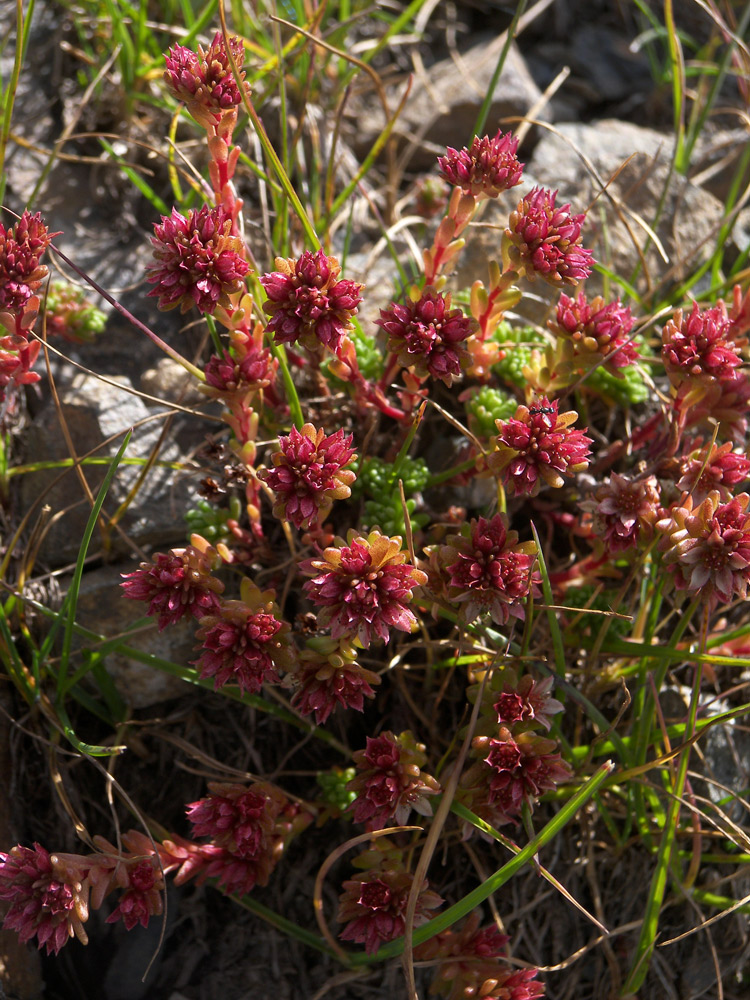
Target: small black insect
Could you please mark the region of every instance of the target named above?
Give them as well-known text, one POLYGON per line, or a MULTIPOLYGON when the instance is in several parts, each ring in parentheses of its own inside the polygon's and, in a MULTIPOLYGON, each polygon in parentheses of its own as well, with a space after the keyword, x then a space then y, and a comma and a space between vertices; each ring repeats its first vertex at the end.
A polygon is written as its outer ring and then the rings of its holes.
POLYGON ((529 415, 537 415, 542 414, 553 415, 555 412, 554 408, 549 406, 544 406, 540 407, 529 407, 529 415))

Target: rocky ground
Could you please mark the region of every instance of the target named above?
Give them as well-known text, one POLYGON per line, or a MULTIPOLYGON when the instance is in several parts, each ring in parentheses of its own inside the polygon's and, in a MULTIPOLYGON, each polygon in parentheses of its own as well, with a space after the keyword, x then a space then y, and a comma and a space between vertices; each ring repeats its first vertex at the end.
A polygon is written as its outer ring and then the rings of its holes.
MULTIPOLYGON (((530 7, 497 86, 486 130, 530 116, 520 153, 527 165, 524 184, 559 188, 559 199, 588 212, 589 238, 598 260, 634 281, 648 308, 666 288, 676 285, 707 255, 720 225, 732 167, 747 137, 730 116, 712 122, 702 135, 689 178, 670 176, 671 136, 670 88, 654 79, 635 3, 544 0, 530 7), (664 196, 664 207, 655 232, 650 225, 655 204, 664 196)), ((0 934, 5 993, 23 1000, 50 1000, 231 1000, 375 998, 403 995, 399 967, 348 980, 333 965, 280 936, 213 890, 189 888, 173 892, 167 922, 130 935, 93 920, 88 950, 71 943, 56 961, 42 963, 7 934, 0 934), (139 977, 158 950, 146 984, 139 977)), ((391 222, 409 213, 414 187, 446 145, 462 146, 486 92, 509 18, 504 6, 478 2, 433 5, 424 43, 390 52, 388 99, 395 103, 408 72, 414 72, 411 94, 397 130, 396 189, 383 203, 396 206, 391 222)), ((171 737, 179 731, 205 754, 246 770, 268 773, 289 749, 269 720, 132 663, 111 657, 108 664, 121 694, 144 725, 142 752, 116 765, 123 786, 138 789, 152 810, 169 817, 201 794, 204 765, 175 749, 171 737)), ((133 454, 149 455, 164 429, 159 398, 193 406, 184 381, 150 344, 105 304, 110 314, 106 332, 95 344, 68 350, 76 363, 111 380, 106 383, 63 362, 52 361, 60 407, 79 453, 113 453, 125 428, 141 424, 133 454)), ((142 285, 150 210, 104 162, 60 160, 35 196, 62 250, 166 338, 177 336, 179 320, 157 314, 142 285)), ((119 580, 140 551, 177 544, 185 538, 184 513, 194 502, 202 469, 199 451, 216 426, 213 412, 176 414, 159 457, 183 466, 151 477, 104 550, 95 542, 82 589, 81 617, 108 635, 121 632, 141 613, 119 598, 119 580)), ((10 145, 6 203, 19 211, 37 183, 44 155, 74 116, 77 92, 62 42, 72 37, 64 4, 40 3, 12 129, 25 142, 10 145)), ((44 730, 23 716, 0 680, 0 846, 36 839, 69 850, 75 847, 74 829, 49 786, 44 730)), ((518 916, 528 957, 546 967, 547 995, 555 1000, 602 998, 609 954, 596 948, 565 968, 555 967, 592 940, 590 931, 529 876, 515 880, 503 905, 510 927, 518 916)), ((41 472, 24 476, 7 501, 3 530, 6 539, 23 513, 48 503, 57 517, 38 548, 34 585, 41 600, 55 605, 89 513, 73 473, 41 472)), ((69 454, 46 380, 30 391, 16 429, 17 462, 64 458, 69 454)), ((714 980, 711 958, 695 937, 688 942, 678 968, 658 959, 652 985, 642 998, 714 996, 700 985, 714 980)), ((362 224, 346 275, 368 283, 364 315, 372 317, 391 295, 389 262, 372 227, 362 224)), ((299 846, 291 854, 287 874, 262 893, 262 901, 303 921, 321 854, 299 846)), ((92 821, 108 819, 101 787, 76 761, 63 758, 58 766, 75 808, 92 821)), ((488 208, 455 279, 457 287, 473 279, 497 241, 497 230, 511 199, 488 208)), ((351 157, 361 156, 383 124, 372 95, 362 95, 346 128, 351 157)), ((640 897, 629 897, 638 873, 614 860, 608 874, 610 900, 619 882, 622 911, 603 915, 617 926, 638 918, 640 897)), ((561 855, 552 866, 573 894, 590 895, 586 874, 561 855)), ((115 131, 123 124, 115 107, 101 106, 96 120, 74 125, 115 131)), ((697 4, 678 5, 687 31, 707 33, 707 22, 697 4)), ((750 215, 741 212, 730 235, 732 253, 742 251, 750 237, 750 215)), ((111 514, 127 496, 135 471, 121 475, 106 505, 111 514)), ((150 629, 136 641, 158 656, 167 639, 150 629)), ((192 657, 190 629, 177 653, 174 630, 168 638, 172 659, 192 657)), ((12 35, 10 4, 0 12, 2 35, 12 35)), ((531 319, 542 319, 549 302, 539 295, 531 319)), ((454 877, 474 877, 463 854, 454 877)), ((739 942, 728 927, 725 950, 739 942)), ((248 206, 253 204, 252 180, 246 177, 248 206)), ((12 44, 1 56, 4 79, 12 44)), ((98 476, 86 474, 94 491, 98 476)))

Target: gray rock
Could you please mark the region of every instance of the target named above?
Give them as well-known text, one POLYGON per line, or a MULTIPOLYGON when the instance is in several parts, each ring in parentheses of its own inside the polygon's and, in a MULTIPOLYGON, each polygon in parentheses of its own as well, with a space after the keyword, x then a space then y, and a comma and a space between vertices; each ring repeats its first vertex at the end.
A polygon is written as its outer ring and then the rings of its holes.
MULTIPOLYGON (((438 61, 428 69, 424 78, 415 77, 407 103, 395 126, 395 134, 402 137, 402 155, 411 167, 434 167, 436 155, 444 153, 446 145, 461 148, 470 140, 472 128, 486 94, 505 40, 499 36, 478 44, 456 57, 438 61)), ((484 131, 492 135, 497 131, 501 118, 526 115, 542 94, 534 82, 518 49, 513 44, 509 51, 494 93, 484 131)), ((384 123, 382 108, 376 105, 360 122, 358 152, 368 148, 382 130, 384 123)), ((403 86, 389 92, 390 107, 394 110, 403 92, 403 86)))
MULTIPOLYGON (((79 594, 76 619, 80 625, 107 637, 112 637, 128 631, 146 612, 146 605, 126 598, 121 588, 122 572, 131 571, 138 567, 134 564, 130 566, 107 566, 84 574, 79 594)), ((132 659, 122 653, 115 651, 105 657, 105 666, 123 700, 134 708, 141 709, 184 694, 192 688, 187 682, 132 659)), ((184 665, 196 658, 194 636, 197 624, 193 619, 181 621, 159 633, 156 623, 126 639, 125 644, 146 653, 184 665)), ((84 645, 83 640, 77 640, 78 646, 84 645)))
MULTIPOLYGON (((78 373, 69 387, 60 389, 61 410, 78 457, 92 453, 100 457, 115 454, 127 428, 136 427, 125 456, 146 459, 157 445, 163 426, 162 420, 147 419, 153 415, 142 400, 128 391, 132 387, 127 379, 118 380, 121 387, 78 373)), ((54 518, 40 550, 40 560, 54 568, 76 559, 90 507, 74 469, 53 468, 30 473, 22 477, 20 488, 20 508, 27 509, 42 502, 50 505, 54 518)), ((120 525, 129 538, 139 546, 156 545, 163 547, 186 539, 186 529, 183 518, 193 491, 189 478, 171 468, 155 464, 148 472, 120 525)), ((26 436, 26 461, 60 461, 70 457, 54 403, 50 401, 36 417, 26 436)), ((103 508, 110 517, 123 502, 142 471, 142 465, 120 465, 103 508)), ((94 496, 106 474, 106 465, 87 465, 83 471, 94 496)), ((159 462, 179 462, 183 456, 169 438, 159 453, 159 462)), ((113 529, 111 533, 112 550, 116 552, 132 551, 122 534, 113 529)), ((99 548, 96 532, 89 551, 94 552, 99 548)))

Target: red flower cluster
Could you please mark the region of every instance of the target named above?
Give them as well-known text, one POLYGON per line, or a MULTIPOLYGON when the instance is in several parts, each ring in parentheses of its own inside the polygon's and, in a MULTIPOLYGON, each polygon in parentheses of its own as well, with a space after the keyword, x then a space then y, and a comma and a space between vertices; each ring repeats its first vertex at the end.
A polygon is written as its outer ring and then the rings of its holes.
POLYGON ((272 591, 262 593, 245 578, 242 582, 242 601, 220 601, 217 611, 204 616, 196 635, 203 650, 195 665, 199 668, 201 679, 214 678, 216 691, 231 681, 237 683, 242 692, 257 693, 265 683, 277 683, 281 680, 275 668, 288 668, 293 661, 293 649, 289 638, 290 626, 278 618, 279 610, 274 603, 272 591))
POLYGON ((473 742, 473 749, 484 754, 484 763, 490 770, 488 789, 488 803, 508 822, 520 813, 524 801, 531 804, 546 791, 553 790, 559 782, 566 780, 570 775, 570 769, 555 750, 556 742, 529 732, 522 733, 515 739, 506 727, 501 727, 497 738, 477 737, 473 742))
POLYGON ((50 234, 39 212, 33 215, 26 210, 15 223, 7 228, 0 223, 0 312, 8 312, 15 316, 22 314, 29 299, 36 294, 48 272, 47 267, 40 262, 49 245, 54 234, 50 234))
POLYGON ((733 451, 731 441, 720 445, 713 444, 707 449, 699 447, 701 442, 697 442, 693 450, 680 461, 682 475, 676 484, 680 489, 691 494, 694 504, 701 504, 711 492, 717 490, 723 502, 730 500, 733 486, 750 479, 750 461, 745 454, 738 454, 733 451))
POLYGON ((664 554, 664 563, 671 574, 676 589, 700 595, 712 611, 719 603, 728 603, 735 597, 745 600, 750 577, 750 495, 743 493, 722 504, 719 492, 714 491, 698 506, 689 495, 680 505, 670 508, 666 517, 657 522, 656 527, 663 535, 658 547, 664 554))
POLYGON ((552 676, 536 682, 530 675, 525 675, 514 684, 504 683, 502 692, 494 702, 493 706, 496 713, 498 724, 515 727, 520 723, 539 725, 548 731, 551 727, 551 716, 563 710, 563 704, 552 696, 553 682, 552 676))
POLYGON ((380 677, 356 663, 357 650, 346 640, 317 635, 309 640, 300 654, 298 665, 288 682, 296 689, 291 702, 298 711, 305 715, 315 713, 316 724, 324 724, 337 705, 344 709, 350 708, 360 712, 364 711, 364 698, 373 698, 375 693, 373 688, 380 684, 380 677))
POLYGON ((459 602, 459 614, 463 621, 470 622, 483 612, 489 612, 494 622, 503 625, 507 623, 509 616, 524 619, 524 600, 531 590, 538 595, 539 572, 532 569, 536 553, 536 543, 532 542, 518 543, 518 533, 508 530, 508 518, 499 512, 489 520, 482 518, 472 521, 464 533, 453 535, 441 550, 440 559, 448 579, 448 597, 451 602, 459 602))
POLYGON ((559 207, 555 205, 557 193, 538 187, 522 198, 509 220, 509 227, 505 232, 509 257, 515 269, 523 273, 530 282, 539 277, 554 285, 569 284, 574 285, 588 277, 591 272, 592 251, 581 247, 581 233, 586 214, 571 215, 569 203, 559 207))
POLYGON ((253 341, 243 357, 235 357, 225 349, 221 358, 217 355, 212 355, 206 364, 204 370, 206 385, 215 395, 224 397, 237 394, 243 394, 261 390, 274 382, 277 363, 271 356, 268 349, 260 348, 253 341))
POLYGON ((388 642, 391 627, 409 633, 416 625, 416 618, 408 607, 415 589, 426 582, 426 575, 407 562, 408 555, 401 550, 401 537, 390 538, 375 530, 364 536, 351 530, 347 545, 339 538, 337 546, 325 549, 320 557, 311 559, 300 565, 302 572, 312 577, 304 586, 305 595, 324 610, 319 615, 320 624, 330 626, 333 638, 356 638, 362 646, 368 647, 374 635, 388 642))
POLYGON ((164 311, 179 307, 183 314, 195 304, 201 313, 213 313, 218 306, 230 307, 230 297, 242 289, 242 281, 249 269, 241 239, 231 235, 232 219, 221 206, 211 207, 204 205, 199 211, 192 210, 186 218, 174 207, 170 217, 162 216, 161 224, 155 224, 155 236, 151 238, 155 263, 149 266, 148 282, 156 286, 147 294, 158 299, 158 307, 164 311))
POLYGON ((545 484, 554 487, 561 487, 565 478, 583 470, 588 466, 589 447, 593 442, 584 432, 571 427, 577 418, 575 410, 558 414, 558 402, 542 397, 532 407, 518 406, 514 419, 496 422, 499 433, 495 440, 496 450, 488 458, 488 466, 495 474, 500 475, 509 496, 535 496, 545 484))
POLYGON ((658 483, 654 475, 632 480, 614 472, 607 482, 595 491, 593 499, 580 503, 580 508, 593 514, 593 531, 601 537, 610 552, 619 552, 638 545, 642 541, 650 539, 658 515, 660 496, 658 483))
POLYGON ((427 796, 440 793, 440 785, 433 777, 420 769, 427 761, 424 745, 417 743, 411 732, 407 731, 396 736, 391 732, 384 732, 375 738, 367 737, 366 749, 353 753, 353 759, 360 773, 348 783, 347 789, 358 794, 350 807, 353 812, 355 822, 364 823, 368 831, 384 828, 392 817, 399 826, 406 822, 412 808, 425 817, 433 814, 427 796))
POLYGON ((539 972, 535 969, 514 969, 502 961, 504 948, 509 939, 498 931, 494 925, 479 928, 480 918, 475 910, 467 919, 459 931, 450 929, 437 935, 415 948, 415 959, 437 965, 436 972, 430 988, 430 994, 443 997, 447 1000, 466 1000, 471 997, 477 1000, 533 1000, 544 995, 544 985, 535 980, 539 972))
POLYGON ((123 574, 124 580, 122 587, 128 599, 144 601, 149 604, 148 614, 157 618, 160 631, 189 614, 198 619, 219 609, 220 603, 219 595, 225 586, 210 572, 217 557, 213 549, 199 536, 193 535, 189 546, 183 549, 172 549, 168 554, 156 553, 150 563, 141 563, 139 569, 129 574, 123 574))
MULTIPOLYGON (((242 101, 242 96, 233 72, 222 33, 217 31, 208 49, 204 51, 199 45, 197 53, 181 45, 173 46, 165 58, 166 68, 163 78, 175 99, 186 103, 190 113, 197 122, 205 127, 215 126, 224 115, 236 111, 242 101)), ((242 41, 231 35, 228 40, 232 57, 239 72, 240 80, 245 81, 242 67, 244 60, 244 49, 242 41)))
POLYGON ((388 310, 382 310, 377 323, 389 337, 387 347, 404 367, 412 367, 419 378, 433 377, 450 386, 471 363, 471 356, 461 345, 475 330, 477 323, 458 308, 450 309, 450 296, 428 288, 423 291, 418 299, 409 299, 406 305, 393 303, 388 310))
POLYGON ((607 304, 599 295, 589 302, 583 292, 579 292, 575 300, 562 293, 556 311, 555 321, 549 324, 554 333, 571 341, 577 359, 589 368, 604 358, 608 367, 615 369, 624 368, 637 360, 638 352, 633 343, 628 340, 634 321, 630 309, 622 304, 619 299, 607 304))
POLYGON ((267 782, 257 782, 249 786, 215 782, 208 785, 210 795, 187 806, 188 818, 193 826, 195 835, 210 838, 210 844, 195 844, 176 838, 159 845, 165 870, 179 869, 174 883, 181 884, 196 875, 201 883, 207 878, 217 877, 221 886, 229 893, 247 894, 257 885, 265 886, 290 838, 308 825, 312 817, 295 803, 291 803, 279 789, 267 782))
POLYGON ((267 329, 277 343, 300 343, 312 352, 317 353, 322 345, 334 352, 338 350, 360 302, 362 286, 350 280, 339 280, 340 266, 334 257, 328 257, 322 249, 315 252, 305 251, 298 260, 279 258, 275 260, 276 271, 262 276, 260 280, 268 296, 264 309, 271 318, 267 329))
POLYGON ((498 131, 494 138, 487 136, 474 138, 470 148, 464 147, 459 151, 451 147, 447 148, 445 156, 437 158, 440 173, 449 183, 460 188, 466 194, 491 198, 520 183, 524 165, 517 160, 518 141, 512 134, 498 131))
POLYGON ((330 512, 334 500, 345 499, 351 495, 350 487, 356 478, 355 472, 345 468, 357 458, 351 446, 352 435, 345 436, 341 429, 329 436, 308 422, 299 432, 294 426, 289 435, 279 437, 280 450, 272 454, 273 468, 259 472, 259 476, 275 494, 273 513, 281 520, 290 521, 299 529, 308 529, 314 524, 323 523, 330 512))
MULTIPOLYGON (((381 840, 378 848, 363 853, 353 863, 358 867, 366 869, 364 873, 343 883, 344 892, 340 895, 337 921, 347 924, 339 935, 341 939, 363 943, 368 954, 375 954, 381 945, 403 934, 405 927, 405 913, 414 876, 407 871, 400 852, 387 849, 381 840)), ((420 888, 414 922, 417 927, 429 918, 429 911, 441 905, 442 899, 429 888, 426 879, 420 888)))

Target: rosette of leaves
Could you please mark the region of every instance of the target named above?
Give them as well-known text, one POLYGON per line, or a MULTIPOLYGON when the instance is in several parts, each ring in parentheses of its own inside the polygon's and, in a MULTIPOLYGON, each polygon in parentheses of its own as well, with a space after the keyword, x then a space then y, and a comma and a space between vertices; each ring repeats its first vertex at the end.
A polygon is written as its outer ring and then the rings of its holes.
POLYGON ((465 406, 470 430, 478 436, 487 439, 494 437, 497 433, 496 420, 506 421, 515 415, 518 404, 518 400, 516 396, 504 389, 487 386, 481 386, 465 402, 465 406))
POLYGON ((229 503, 229 507, 218 507, 204 499, 199 499, 194 507, 188 510, 185 515, 185 519, 189 527, 189 535, 199 534, 213 544, 227 540, 231 534, 228 524, 228 520, 239 520, 241 515, 241 504, 239 498, 233 496, 229 503))

